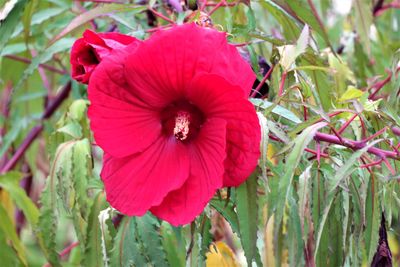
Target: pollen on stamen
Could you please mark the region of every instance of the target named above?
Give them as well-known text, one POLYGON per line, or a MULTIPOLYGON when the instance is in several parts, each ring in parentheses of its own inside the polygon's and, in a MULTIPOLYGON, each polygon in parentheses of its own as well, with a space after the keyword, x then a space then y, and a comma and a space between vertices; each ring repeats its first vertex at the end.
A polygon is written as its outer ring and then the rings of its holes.
POLYGON ((189 134, 190 116, 191 115, 187 112, 181 111, 179 112, 178 112, 175 118, 175 126, 173 131, 176 138, 177 139, 182 141, 187 139, 189 134))

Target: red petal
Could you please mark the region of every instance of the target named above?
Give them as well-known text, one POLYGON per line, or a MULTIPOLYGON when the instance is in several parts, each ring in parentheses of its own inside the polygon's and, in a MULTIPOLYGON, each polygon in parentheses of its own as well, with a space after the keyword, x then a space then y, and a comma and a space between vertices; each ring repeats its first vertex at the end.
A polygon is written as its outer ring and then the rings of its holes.
POLYGON ((133 44, 124 50, 115 50, 111 56, 102 61, 93 73, 90 82, 88 90, 88 97, 91 103, 88 113, 96 142, 105 152, 115 157, 124 157, 144 150, 160 136, 162 127, 159 112, 150 107, 136 98, 127 85, 123 73, 123 65, 127 52, 136 48, 133 44))
POLYGON ((203 126, 195 141, 191 144, 190 151, 190 175, 185 184, 180 188, 169 193, 164 199, 161 205, 151 208, 151 212, 158 217, 169 222, 173 225, 177 226, 189 223, 194 220, 195 217, 201 213, 208 202, 218 189, 222 187, 222 178, 224 171, 223 163, 226 155, 225 150, 225 131, 226 121, 219 119, 209 119, 203 126))
POLYGON ((183 91, 190 83, 194 76, 201 72, 214 73, 223 76, 233 84, 240 86, 247 96, 251 89, 251 85, 255 78, 255 76, 250 67, 241 57, 234 47, 228 44, 226 38, 226 34, 212 29, 200 27, 194 24, 185 24, 181 26, 174 26, 172 29, 155 32, 152 37, 142 43, 136 53, 131 54, 126 63, 126 75, 129 83, 139 94, 145 101, 157 107, 164 106, 174 100, 181 97, 183 91))
POLYGON ((101 60, 110 54, 111 51, 115 49, 122 49, 133 42, 138 41, 136 38, 126 35, 118 33, 96 33, 90 30, 86 30, 83 34, 85 41, 94 49, 100 60, 101 60))
POLYGON ((247 179, 254 170, 257 164, 260 154, 260 149, 261 131, 257 115, 253 106, 243 95, 241 88, 231 84, 222 77, 212 74, 203 74, 195 78, 187 91, 187 95, 194 105, 200 108, 205 114, 206 118, 220 118, 226 120, 227 124, 226 138, 227 142, 226 149, 227 156, 225 163, 224 186, 237 186, 247 179))
POLYGON ((139 216, 143 215, 151 206, 159 205, 165 196, 171 191, 181 187, 185 182, 189 175, 189 158, 186 146, 179 142, 174 137, 168 138, 161 137, 145 151, 128 157, 117 159, 105 154, 103 168, 101 174, 105 187, 108 202, 115 208, 121 212, 130 216, 134 215, 139 216))

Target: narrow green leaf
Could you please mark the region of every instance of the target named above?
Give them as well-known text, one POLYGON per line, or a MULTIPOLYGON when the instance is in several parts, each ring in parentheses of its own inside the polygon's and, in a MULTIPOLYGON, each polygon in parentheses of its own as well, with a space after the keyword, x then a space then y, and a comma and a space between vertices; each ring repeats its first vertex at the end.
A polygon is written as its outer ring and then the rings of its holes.
POLYGON ((250 101, 256 106, 265 109, 267 109, 273 106, 273 108, 271 112, 295 123, 301 123, 302 121, 291 111, 281 106, 274 103, 272 103, 266 100, 261 99, 251 98, 250 101))
POLYGON ((105 264, 103 260, 102 246, 101 233, 100 223, 98 217, 101 211, 108 207, 103 193, 99 192, 95 197, 93 203, 91 207, 90 212, 88 219, 87 231, 86 235, 85 250, 83 260, 83 266, 93 267, 100 266, 104 266, 105 264))
POLYGON ((3 266, 18 266, 21 264, 18 260, 18 256, 16 254, 14 249, 10 246, 9 245, 8 241, 6 238, 5 232, 0 228, 0 252, 1 250, 0 257, 0 262, 1 262, 3 266))
POLYGON ((325 122, 320 122, 305 129, 294 141, 294 146, 292 150, 287 158, 285 172, 283 176, 280 181, 279 187, 279 191, 283 195, 278 199, 276 216, 275 218, 278 223, 282 221, 285 205, 287 201, 289 194, 289 186, 292 182, 293 176, 296 168, 299 163, 304 150, 311 141, 313 140, 314 136, 319 129, 327 125, 325 122))
POLYGON ((270 0, 263 0, 259 2, 272 16, 274 16, 281 26, 285 37, 290 41, 295 41, 298 37, 300 33, 300 29, 298 21, 295 19, 283 9, 272 1, 270 0))
POLYGON ((34 58, 30 64, 23 73, 20 79, 17 84, 13 89, 14 92, 18 90, 21 87, 28 77, 34 73, 34 71, 38 69, 39 65, 48 61, 52 58, 54 54, 70 49, 75 39, 71 38, 64 38, 53 44, 40 53, 34 58))
POLYGON ((371 51, 370 39, 369 35, 370 31, 370 28, 373 22, 373 15, 371 11, 372 9, 371 2, 359 0, 355 0, 353 4, 353 5, 355 9, 356 29, 359 36, 363 44, 363 47, 368 55, 370 55, 371 51))
POLYGON ((334 177, 329 182, 329 184, 328 191, 332 192, 338 187, 342 180, 351 175, 352 171, 351 169, 353 166, 362 155, 364 153, 370 148, 382 140, 375 140, 361 149, 352 154, 352 156, 348 159, 344 165, 340 167, 340 168, 336 173, 334 177))
POLYGON ((88 139, 85 139, 78 141, 74 144, 73 148, 72 165, 73 169, 72 182, 75 192, 75 196, 76 202, 81 210, 82 217, 85 218, 86 216, 86 208, 88 202, 88 198, 87 194, 89 177, 90 177, 91 163, 90 159, 91 155, 91 148, 90 143, 88 139))
POLYGON ((133 218, 136 220, 137 228, 137 235, 143 247, 147 257, 150 261, 152 266, 168 266, 167 257, 166 259, 166 254, 162 245, 161 238, 159 231, 160 226, 159 223, 155 217, 150 215, 151 214, 146 214, 145 216, 133 218))
POLYGON ((181 235, 174 231, 170 224, 166 222, 162 224, 160 231, 162 236, 162 241, 169 265, 175 267, 184 267, 185 265, 186 248, 184 242, 180 242, 182 238, 180 240, 181 235))
POLYGON ((0 176, 0 188, 2 188, 9 193, 11 198, 15 203, 18 208, 22 210, 25 216, 32 227, 35 227, 38 221, 39 215, 39 210, 29 197, 27 196, 25 191, 19 186, 19 182, 22 177, 22 174, 15 172, 10 172, 0 176))
POLYGON ((303 235, 302 233, 303 240, 305 244, 307 243, 308 235, 308 234, 305 230, 305 223, 306 219, 305 216, 310 216, 310 208, 311 196, 310 198, 311 190, 311 174, 310 169, 311 171, 312 164, 307 167, 299 177, 299 181, 298 192, 299 199, 298 204, 299 208, 298 208, 301 226, 303 235))
POLYGON ((239 187, 236 190, 236 206, 237 214, 239 225, 240 239, 246 258, 248 266, 252 265, 253 260, 255 260, 258 266, 262 266, 257 246, 258 218, 257 191, 257 172, 255 172, 239 187))
POLYGON ((57 219, 55 205, 56 200, 54 194, 56 181, 50 177, 46 180, 46 186, 42 192, 40 200, 41 204, 40 214, 38 224, 38 234, 41 246, 46 258, 51 265, 55 267, 60 266, 58 255, 56 251, 56 241, 57 223, 57 219))
POLYGON ((286 45, 278 47, 277 48, 281 57, 280 58, 280 63, 282 67, 283 67, 285 71, 289 71, 292 67, 295 61, 300 55, 304 53, 309 43, 310 35, 309 29, 308 25, 305 25, 296 43, 296 45, 286 45))
POLYGON ((24 124, 24 120, 17 120, 16 122, 12 124, 12 128, 6 133, 2 140, 2 143, 0 149, 0 158, 2 158, 7 151, 15 140, 16 140, 19 134, 23 128, 24 124))
POLYGON ((381 218, 380 197, 376 190, 378 187, 378 182, 370 176, 368 187, 365 210, 366 216, 365 229, 365 233, 364 237, 366 246, 367 260, 368 264, 370 264, 377 249, 379 237, 379 230, 381 218))
POLYGON ((285 1, 296 14, 304 23, 309 24, 312 28, 314 30, 323 38, 325 42, 328 46, 332 47, 329 40, 329 37, 326 31, 324 26, 319 23, 318 18, 317 19, 318 14, 314 14, 312 9, 311 8, 306 2, 307 1, 297 0, 292 0, 290 1, 285 1))
POLYGON ((82 137, 82 128, 78 122, 75 121, 71 122, 56 130, 59 132, 67 134, 73 138, 76 139, 78 139, 82 137))
POLYGON ((11 219, 8 215, 7 212, 1 203, 0 204, 0 232, 2 232, 5 234, 5 238, 10 240, 11 242, 12 247, 14 248, 17 253, 19 259, 23 264, 23 265, 27 266, 27 261, 25 251, 25 249, 22 244, 15 230, 14 225, 11 219))
POLYGON ((32 17, 38 4, 38 0, 30 0, 26 6, 22 19, 23 26, 24 30, 24 38, 26 43, 28 43, 29 38, 31 30, 31 25, 32 17))
POLYGON ((89 10, 83 13, 76 17, 70 22, 68 26, 63 29, 50 43, 51 44, 55 42, 63 37, 75 29, 84 24, 98 17, 113 13, 119 12, 123 12, 134 11, 139 12, 145 10, 146 8, 143 4, 143 6, 120 4, 103 4, 89 10))
POLYGON ((213 240, 213 237, 210 231, 211 229, 211 220, 203 213, 200 220, 199 221, 201 222, 200 229, 198 233, 201 240, 200 244, 199 261, 199 266, 205 266, 206 258, 206 254, 209 250, 209 248, 213 240))
POLYGON ((0 21, 0 54, 4 46, 9 42, 11 35, 12 35, 15 28, 20 21, 20 19, 23 13, 25 6, 26 5, 28 1, 26 0, 17 0, 17 1, 10 12, 6 15, 7 14, 3 14, 7 17, 2 17, 0 21))
POLYGON ((352 171, 351 169, 355 163, 361 156, 364 153, 371 147, 381 140, 377 140, 367 146, 355 152, 346 162, 346 163, 337 170, 335 175, 332 180, 329 181, 327 201, 321 218, 319 224, 317 233, 315 251, 315 255, 317 254, 319 247, 323 230, 334 199, 337 194, 337 188, 342 181, 342 180, 351 175, 352 171))
POLYGON ((218 199, 215 198, 210 201, 210 205, 220 213, 227 221, 230 224, 233 231, 238 234, 240 233, 239 229, 239 225, 238 218, 234 209, 234 205, 231 201, 223 200, 222 201, 218 199))
POLYGON ((134 217, 125 217, 122 221, 119 227, 117 235, 114 242, 114 248, 112 254, 111 262, 111 266, 119 266, 123 267, 130 266, 147 266, 148 262, 146 258, 142 253, 136 237, 137 235, 136 223, 134 217))

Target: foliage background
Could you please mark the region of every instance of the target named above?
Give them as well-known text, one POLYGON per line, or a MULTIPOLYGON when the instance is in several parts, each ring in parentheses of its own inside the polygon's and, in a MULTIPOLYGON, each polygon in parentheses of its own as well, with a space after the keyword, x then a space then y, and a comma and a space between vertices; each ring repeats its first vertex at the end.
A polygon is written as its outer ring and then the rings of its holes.
POLYGON ((197 20, 196 1, 141 1, 1 0, 0 5, 0 83, 1 92, 0 136, 0 261, 3 266, 143 266, 147 265, 162 266, 230 266, 251 264, 259 266, 358 266, 370 264, 378 247, 381 213, 385 214, 389 242, 395 266, 400 264, 398 241, 400 237, 399 216, 399 135, 400 129, 399 102, 400 18, 399 1, 364 0, 342 1, 313 0, 199 1, 197 7, 210 14, 215 28, 229 32, 229 41, 235 44, 250 61, 258 76, 263 97, 255 91, 252 101, 259 111, 263 132, 262 155, 258 169, 241 187, 221 190, 192 225, 176 228, 148 214, 140 218, 124 217, 111 210, 105 200, 99 175, 102 152, 93 143, 86 115, 86 88, 69 79, 69 52, 73 42, 87 28, 99 31, 117 31, 145 39, 157 28, 169 26, 171 20, 181 24, 192 13, 190 20, 197 20), (268 74, 265 62, 273 67, 268 74))

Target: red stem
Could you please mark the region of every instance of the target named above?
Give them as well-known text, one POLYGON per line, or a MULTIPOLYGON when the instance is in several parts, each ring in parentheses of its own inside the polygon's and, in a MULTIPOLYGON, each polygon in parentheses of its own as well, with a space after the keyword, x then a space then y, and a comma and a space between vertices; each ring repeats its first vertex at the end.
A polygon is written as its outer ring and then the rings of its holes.
POLYGON ((378 10, 375 13, 374 11, 374 16, 376 17, 381 15, 386 11, 392 8, 395 8, 400 9, 400 3, 396 3, 395 1, 393 2, 383 6, 378 10))
POLYGON ((347 122, 343 124, 341 128, 336 132, 339 134, 341 134, 349 125, 358 115, 359 114, 355 114, 347 121, 345 121, 347 122))
MULTIPOLYGON (((78 241, 71 244, 58 254, 60 258, 66 255, 71 252, 72 249, 79 245, 78 241)), ((51 267, 51 264, 49 263, 47 263, 42 266, 44 267, 51 267)))
POLYGON ((283 92, 283 90, 285 82, 287 76, 287 72, 285 70, 282 75, 280 84, 278 96, 280 96, 278 97, 282 96, 283 92))
MULTIPOLYGON (((317 147, 317 151, 307 148, 305 148, 305 151, 318 156, 318 144, 317 147)), ((321 153, 321 150, 319 153, 320 157, 327 158, 329 158, 329 155, 325 153, 321 153)))
POLYGON ((259 92, 261 88, 264 84, 266 81, 270 76, 273 70, 274 66, 275 65, 271 65, 270 69, 268 71, 261 81, 255 89, 250 96, 251 98, 255 97, 258 92, 259 92))
POLYGON ((379 98, 375 96, 378 94, 376 93, 380 93, 379 92, 384 86, 385 85, 391 80, 392 74, 391 72, 388 72, 388 77, 383 80, 376 83, 371 87, 376 89, 369 95, 368 99, 371 100, 376 100, 379 98))
POLYGON ((380 165, 382 163, 383 159, 378 159, 380 160, 370 163, 361 165, 360 167, 363 168, 368 168, 373 166, 380 165))
POLYGON ((172 24, 175 24, 175 22, 169 18, 165 16, 161 13, 157 12, 157 11, 150 7, 149 10, 156 16, 172 24))
MULTIPOLYGON (((366 143, 361 141, 356 141, 344 138, 342 138, 343 144, 341 141, 337 136, 324 133, 317 132, 315 136, 314 137, 315 140, 320 141, 328 142, 328 143, 341 145, 350 148, 354 150, 358 150, 364 148, 366 145, 366 143)), ((375 155, 381 158, 390 158, 398 160, 400 160, 400 158, 397 154, 397 153, 393 151, 389 151, 381 149, 374 147, 370 147, 367 151, 370 153, 375 155)))
POLYGON ((363 142, 367 142, 371 140, 377 136, 378 136, 384 133, 385 131, 386 133, 387 127, 384 127, 384 128, 380 130, 374 134, 362 140, 363 142))
POLYGON ((210 16, 218 9, 222 6, 226 4, 226 0, 221 0, 220 2, 215 5, 215 7, 207 14, 210 16))
MULTIPOLYGON (((67 72, 45 64, 39 64, 39 67, 41 67, 50 71, 63 75, 67 74, 67 72)), ((14 60, 19 61, 24 63, 29 64, 32 62, 31 60, 26 58, 14 55, 5 55, 4 57, 14 60)))

